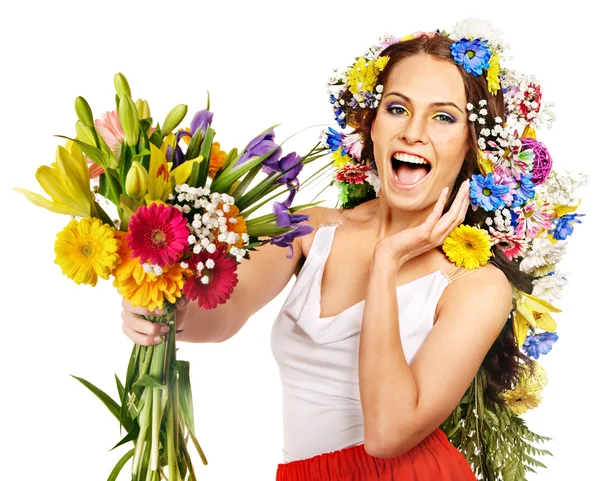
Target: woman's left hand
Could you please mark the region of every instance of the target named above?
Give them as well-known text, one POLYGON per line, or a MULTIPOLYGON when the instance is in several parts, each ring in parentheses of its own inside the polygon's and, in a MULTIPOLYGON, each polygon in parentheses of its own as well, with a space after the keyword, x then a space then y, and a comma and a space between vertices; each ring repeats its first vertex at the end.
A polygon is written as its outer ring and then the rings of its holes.
POLYGON ((441 245, 449 234, 459 225, 463 222, 470 203, 469 191, 471 183, 467 180, 461 186, 451 207, 446 214, 442 215, 448 194, 448 187, 443 189, 431 213, 423 223, 415 227, 406 229, 396 234, 383 238, 378 242, 374 251, 375 256, 384 255, 392 260, 398 268, 408 260, 441 245))

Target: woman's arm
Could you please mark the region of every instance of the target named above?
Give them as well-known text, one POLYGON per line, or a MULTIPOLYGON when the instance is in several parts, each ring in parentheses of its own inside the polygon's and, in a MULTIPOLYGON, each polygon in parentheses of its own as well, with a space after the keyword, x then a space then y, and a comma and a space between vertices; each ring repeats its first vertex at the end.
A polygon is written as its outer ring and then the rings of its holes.
MULTIPOLYGON (((286 286, 297 268, 298 263, 302 256, 302 237, 298 237, 293 240, 293 256, 290 260, 286 256, 289 252, 288 248, 284 248, 267 243, 256 250, 250 252, 250 259, 242 259, 237 268, 238 282, 230 298, 226 303, 211 310, 205 310, 193 302, 189 303, 184 316, 183 332, 178 335, 178 340, 190 342, 222 342, 232 337, 242 328, 249 318, 277 296, 286 286)), ((323 212, 323 208, 317 206, 295 212, 310 216, 307 222, 315 228, 323 212)))
POLYGON ((396 267, 386 254, 374 257, 366 298, 359 351, 359 385, 365 425, 365 449, 369 454, 379 457, 395 457, 411 449, 438 427, 456 407, 475 376, 486 354, 503 327, 512 309, 512 287, 502 271, 490 264, 450 284, 445 290, 439 305, 438 319, 409 366, 406 360, 401 342, 399 325, 404 321, 399 319, 396 283, 396 267))

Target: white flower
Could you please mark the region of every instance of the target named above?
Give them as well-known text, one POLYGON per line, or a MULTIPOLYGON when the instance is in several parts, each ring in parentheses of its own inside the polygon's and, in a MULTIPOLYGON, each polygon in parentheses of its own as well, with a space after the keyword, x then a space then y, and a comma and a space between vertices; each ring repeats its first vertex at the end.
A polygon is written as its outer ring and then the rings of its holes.
POLYGON ((488 22, 484 20, 472 17, 470 17, 459 22, 454 25, 450 38, 454 40, 459 40, 463 38, 479 38, 488 40, 490 45, 493 49, 504 48, 505 46, 501 38, 501 31, 495 28, 488 22))
POLYGON ((525 272, 529 273, 535 269, 544 266, 549 266, 557 264, 561 259, 564 254, 567 241, 558 241, 554 244, 546 238, 536 237, 538 238, 533 239, 530 250, 520 263, 520 269, 525 272))
POLYGON ((188 269, 189 265, 187 262, 181 262, 180 265, 181 268, 184 269, 188 269))
POLYGON ((200 279, 203 284, 208 284, 209 282, 209 277, 206 275, 204 276, 200 279))
POLYGON ((378 175, 372 168, 367 174, 367 175, 365 179, 373 188, 376 194, 376 197, 379 197, 380 184, 380 180, 378 175))
POLYGON ((214 268, 215 264, 214 260, 211 258, 210 258, 206 260, 206 266, 209 270, 210 269, 214 268))
POLYGON ((355 133, 343 137, 342 144, 343 146, 355 160, 360 160, 361 154, 362 154, 363 144, 362 137, 360 133, 355 133))
POLYGON ((195 244, 196 240, 196 237, 193 235, 189 235, 188 238, 188 244, 192 245, 195 244))
POLYGON ((216 245, 214 243, 210 243, 206 248, 207 252, 212 253, 214 253, 216 250, 216 245))
POLYGON ((536 279, 532 282, 533 286, 533 290, 532 295, 551 302, 562 297, 561 291, 564 286, 568 284, 565 274, 555 272, 554 274, 545 276, 541 278, 536 279))

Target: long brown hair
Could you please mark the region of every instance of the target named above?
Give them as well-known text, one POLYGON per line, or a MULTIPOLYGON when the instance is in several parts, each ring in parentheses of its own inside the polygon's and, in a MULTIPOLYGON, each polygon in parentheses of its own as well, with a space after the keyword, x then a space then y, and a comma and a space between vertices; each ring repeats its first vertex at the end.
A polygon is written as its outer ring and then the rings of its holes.
MULTIPOLYGON (((477 107, 480 100, 486 100, 488 113, 485 124, 477 124, 469 121, 468 151, 454 185, 450 193, 446 209, 451 205, 463 181, 480 172, 478 162, 478 142, 479 130, 486 127, 492 129, 495 124, 489 125, 488 119, 502 118, 503 123, 506 119, 503 95, 501 87, 494 96, 488 91, 486 75, 474 76, 456 64, 449 50, 453 41, 445 36, 423 37, 397 43, 386 48, 381 54, 390 58, 386 66, 379 76, 379 82, 385 86, 391 71, 395 64, 408 57, 420 54, 427 54, 438 59, 450 62, 458 68, 463 80, 467 101, 477 107)), ((485 358, 482 367, 487 371, 489 383, 485 393, 491 401, 503 404, 499 393, 514 386, 518 378, 523 362, 532 370, 534 364, 518 347, 512 330, 512 317, 509 318, 485 358)), ((373 145, 370 134, 371 128, 377 113, 377 109, 365 108, 358 108, 348 120, 349 125, 355 126, 355 133, 361 133, 364 144, 361 156, 361 162, 371 164, 374 169, 373 145)), ((532 277, 520 270, 518 262, 509 260, 498 247, 494 245, 490 262, 502 270, 513 286, 520 290, 528 293, 532 292, 532 277)), ((474 225, 479 223, 487 216, 481 208, 476 211, 469 209, 463 224, 474 225)), ((351 93, 346 91, 342 97, 347 102, 351 101, 351 93)))

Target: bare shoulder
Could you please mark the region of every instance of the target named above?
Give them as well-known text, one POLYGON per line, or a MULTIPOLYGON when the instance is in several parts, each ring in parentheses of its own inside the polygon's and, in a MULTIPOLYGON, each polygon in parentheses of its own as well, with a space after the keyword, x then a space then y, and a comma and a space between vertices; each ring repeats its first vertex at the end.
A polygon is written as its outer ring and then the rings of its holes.
POLYGON ((302 209, 295 212, 295 214, 306 215, 310 217, 304 222, 314 228, 312 232, 299 238, 300 247, 305 258, 308 254, 315 234, 320 225, 327 223, 335 223, 342 216, 342 210, 338 209, 319 206, 314 206, 308 208, 302 209))
POLYGON ((465 271, 449 284, 444 291, 439 301, 436 314, 446 310, 463 309, 466 304, 476 309, 488 309, 506 312, 506 318, 512 308, 512 285, 503 271, 492 263, 488 263, 469 272, 465 271))

